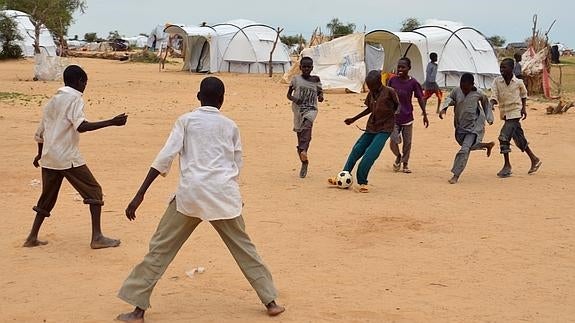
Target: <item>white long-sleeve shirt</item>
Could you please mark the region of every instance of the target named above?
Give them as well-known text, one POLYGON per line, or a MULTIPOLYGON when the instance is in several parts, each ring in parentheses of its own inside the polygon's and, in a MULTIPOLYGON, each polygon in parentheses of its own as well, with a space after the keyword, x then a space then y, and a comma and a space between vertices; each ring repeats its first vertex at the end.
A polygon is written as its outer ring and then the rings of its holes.
POLYGON ((55 95, 44 108, 42 119, 35 134, 35 140, 40 143, 44 143, 40 163, 43 168, 61 170, 84 165, 85 161, 81 155, 79 149, 79 132, 76 130, 85 119, 84 110, 84 102, 82 98, 82 93, 70 87, 66 86, 59 89, 55 95))
POLYGON ((166 143, 151 166, 166 176, 175 157, 179 154, 180 176, 178 188, 175 194, 177 209, 180 213, 209 221, 234 218, 242 214, 242 201, 238 182, 238 178, 242 164, 242 156, 240 134, 237 125, 230 119, 221 114, 217 107, 203 106, 178 118, 166 143))

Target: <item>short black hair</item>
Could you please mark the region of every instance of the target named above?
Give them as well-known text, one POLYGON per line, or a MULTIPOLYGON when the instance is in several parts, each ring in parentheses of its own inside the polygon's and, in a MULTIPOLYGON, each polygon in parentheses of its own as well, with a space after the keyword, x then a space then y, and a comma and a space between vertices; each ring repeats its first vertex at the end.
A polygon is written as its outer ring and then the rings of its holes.
POLYGON ((511 68, 513 68, 515 64, 515 61, 511 58, 506 58, 501 61, 501 65, 506 65, 511 68))
POLYGON ((464 73, 461 77, 460 82, 462 83, 473 84, 474 82, 474 78, 473 74, 469 73, 464 73))
POLYGON ((401 61, 405 62, 408 67, 411 68, 411 60, 407 57, 403 57, 398 60, 401 61))
POLYGON ((432 60, 437 60, 438 56, 437 57, 437 53, 433 52, 431 54, 430 52, 429 58, 432 60))
POLYGON ((523 56, 519 53, 515 53, 514 55, 514 59, 517 61, 521 61, 522 57, 523 56))
POLYGON ((63 75, 64 83, 67 85, 75 85, 79 83, 79 81, 83 80, 85 81, 87 80, 87 76, 86 72, 79 66, 77 65, 70 65, 64 70, 63 75))
POLYGON ((366 82, 374 81, 378 81, 381 82, 381 71, 377 70, 372 70, 370 71, 369 71, 366 77, 366 82))
POLYGON ((202 95, 200 100, 204 101, 208 101, 212 103, 219 100, 224 95, 225 91, 225 87, 223 82, 219 78, 215 77, 206 77, 201 81, 200 86, 200 91, 199 95, 202 95))
POLYGON ((304 62, 304 61, 308 61, 313 64, 313 59, 311 57, 305 56, 301 58, 300 63, 300 64, 304 62))

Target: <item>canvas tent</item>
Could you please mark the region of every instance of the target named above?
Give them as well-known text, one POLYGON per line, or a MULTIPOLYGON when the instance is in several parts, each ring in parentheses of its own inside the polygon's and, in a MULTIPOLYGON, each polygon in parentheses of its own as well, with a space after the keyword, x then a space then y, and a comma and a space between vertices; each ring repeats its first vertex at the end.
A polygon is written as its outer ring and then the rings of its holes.
MULTIPOLYGON (((379 69, 385 72, 391 72, 395 70, 398 59, 404 56, 410 58, 413 66, 409 74, 423 84, 425 76, 425 69, 429 60, 429 54, 435 51, 438 55, 438 69, 437 82, 442 87, 454 87, 459 85, 459 78, 464 72, 474 73, 476 85, 481 88, 486 88, 490 86, 494 78, 499 75, 499 65, 492 47, 482 34, 473 28, 450 22, 435 21, 436 25, 425 25, 411 32, 392 32, 384 30, 375 30, 366 34, 359 33, 338 38, 328 42, 302 50, 302 56, 310 56, 314 61, 314 73, 319 75, 325 88, 346 88, 355 92, 361 92, 366 70, 379 69), (342 78, 341 70, 344 66, 349 65, 349 57, 354 57, 354 64, 358 66, 363 63, 365 69, 364 73, 354 73, 342 78)), ((288 78, 298 71, 290 71, 284 79, 288 78)))
MULTIPOLYGON (((34 57, 34 49, 35 29, 30 19, 29 15, 23 12, 12 10, 0 10, 1 13, 13 19, 17 24, 18 31, 23 40, 15 42, 21 47, 23 56, 26 57, 34 57)), ((50 32, 47 28, 43 27, 40 33, 40 49, 49 56, 56 56, 56 50, 57 48, 50 32)))
POLYGON ((454 87, 459 85, 459 80, 462 74, 467 72, 474 75, 476 86, 483 88, 490 87, 494 78, 500 75, 498 60, 491 45, 481 33, 474 28, 451 22, 438 22, 434 25, 425 25, 410 32, 396 32, 401 42, 401 55, 410 58, 412 65, 411 75, 422 83, 425 77, 425 69, 429 59, 429 54, 433 52, 438 53, 438 68, 437 81, 440 87, 454 87))
MULTIPOLYGON (((247 20, 234 20, 222 24, 195 26, 169 25, 163 30, 168 34, 181 36, 183 40, 184 62, 183 70, 194 72, 208 72, 267 73, 270 55, 276 36, 276 31, 272 27, 247 20)), ((290 67, 289 48, 279 41, 273 54, 272 61, 274 72, 285 73, 290 67)))
POLYGON ((166 45, 168 40, 168 34, 164 32, 164 28, 169 25, 167 24, 165 25, 157 25, 153 28, 148 37, 146 46, 149 48, 154 49, 158 49, 165 48, 166 45))

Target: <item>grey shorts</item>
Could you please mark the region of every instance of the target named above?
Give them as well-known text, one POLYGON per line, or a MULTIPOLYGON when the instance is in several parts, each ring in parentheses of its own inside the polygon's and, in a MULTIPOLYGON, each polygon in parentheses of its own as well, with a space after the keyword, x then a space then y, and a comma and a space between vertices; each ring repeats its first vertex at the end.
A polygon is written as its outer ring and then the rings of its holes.
POLYGON ((520 118, 515 119, 505 120, 504 124, 500 132, 499 138, 501 151, 502 154, 511 152, 510 143, 512 139, 517 147, 523 152, 528 146, 528 142, 526 138, 520 122, 520 118))

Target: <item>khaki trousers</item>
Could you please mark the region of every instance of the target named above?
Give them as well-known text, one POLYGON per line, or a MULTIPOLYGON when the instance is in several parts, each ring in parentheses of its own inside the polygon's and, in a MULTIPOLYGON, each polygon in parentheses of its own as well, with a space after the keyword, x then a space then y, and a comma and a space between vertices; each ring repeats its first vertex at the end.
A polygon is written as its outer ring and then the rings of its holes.
MULTIPOLYGON (((150 308, 150 296, 156 284, 163 274, 182 246, 202 220, 198 218, 186 216, 176 210, 175 198, 169 205, 150 241, 148 254, 144 257, 143 261, 134 268, 125 281, 118 294, 119 298, 134 306, 144 309, 150 308)), ((277 292, 273 283, 271 274, 262 261, 258 254, 254 245, 245 231, 245 226, 242 216, 231 219, 210 221, 228 248, 242 272, 256 292, 263 304, 267 304, 277 298, 277 292)))

